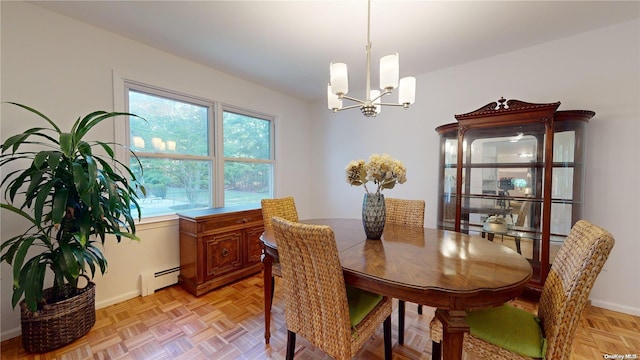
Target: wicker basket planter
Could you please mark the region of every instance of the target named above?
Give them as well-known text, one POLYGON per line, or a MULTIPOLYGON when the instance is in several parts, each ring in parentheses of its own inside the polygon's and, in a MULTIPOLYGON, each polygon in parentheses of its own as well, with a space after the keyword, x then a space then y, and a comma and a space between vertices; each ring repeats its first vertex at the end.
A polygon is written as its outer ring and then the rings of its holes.
POLYGON ((72 288, 67 283, 62 291, 73 296, 59 301, 54 300, 60 296, 52 288, 44 289, 44 297, 48 303, 43 305, 37 312, 30 312, 23 300, 20 304, 21 311, 22 341, 24 349, 29 352, 47 352, 66 345, 83 336, 92 328, 96 321, 95 304, 95 285, 92 281, 87 286, 81 289, 72 288))

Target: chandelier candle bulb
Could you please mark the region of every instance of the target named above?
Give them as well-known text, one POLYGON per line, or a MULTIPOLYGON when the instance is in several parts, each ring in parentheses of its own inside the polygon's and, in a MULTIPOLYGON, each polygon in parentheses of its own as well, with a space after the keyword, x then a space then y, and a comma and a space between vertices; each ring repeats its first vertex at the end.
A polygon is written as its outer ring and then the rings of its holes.
POLYGON ((397 53, 395 54, 385 56, 380 59, 380 88, 383 90, 392 90, 398 87, 399 75, 399 56, 397 53))
POLYGON ((340 96, 348 93, 348 78, 347 65, 344 63, 332 63, 330 66, 330 82, 333 95, 334 94, 340 96))
POLYGON ((415 101, 416 81, 415 77, 407 77, 400 79, 399 92, 398 97, 399 103, 403 105, 406 109, 411 103, 412 105, 415 101))
POLYGON ((328 107, 330 110, 337 111, 342 108, 342 102, 337 95, 336 95, 332 93, 331 84, 329 84, 327 90, 328 107))

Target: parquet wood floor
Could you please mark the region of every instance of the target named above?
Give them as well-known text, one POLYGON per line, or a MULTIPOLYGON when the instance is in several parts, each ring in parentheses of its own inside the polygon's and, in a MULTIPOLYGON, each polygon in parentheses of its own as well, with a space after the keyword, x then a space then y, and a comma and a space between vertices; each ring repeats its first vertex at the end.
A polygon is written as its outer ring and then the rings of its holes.
MULTIPOLYGON (((284 359, 286 344, 286 332, 279 278, 276 284, 276 290, 272 314, 272 335, 270 347, 264 344, 263 331, 263 292, 261 275, 255 275, 223 288, 211 292, 199 297, 194 297, 177 285, 166 288, 146 297, 139 297, 98 310, 96 324, 86 336, 60 349, 44 354, 27 354, 22 348, 19 337, 0 343, 0 351, 2 359, 68 360, 73 359, 284 359)), ((605 354, 633 354, 640 357, 640 317, 623 314, 595 307, 587 307, 581 321, 573 347, 572 359, 579 360, 603 359, 605 354)), ((393 318, 393 358, 397 360, 431 359, 431 342, 428 336, 428 323, 434 310, 426 307, 423 315, 418 315, 414 304, 408 304, 404 347, 397 344, 397 313, 393 318)), ((356 359, 383 359, 382 329, 377 333, 357 355, 356 359)), ((329 357, 298 336, 296 360, 323 360, 329 357)), ((517 299, 516 305, 529 310, 535 310, 535 304, 517 299)))

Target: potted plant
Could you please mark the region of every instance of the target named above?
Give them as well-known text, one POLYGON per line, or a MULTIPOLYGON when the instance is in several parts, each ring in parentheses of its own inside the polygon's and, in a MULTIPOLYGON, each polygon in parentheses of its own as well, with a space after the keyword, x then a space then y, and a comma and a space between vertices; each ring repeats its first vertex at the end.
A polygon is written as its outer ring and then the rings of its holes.
POLYGON ((6 261, 13 269, 13 288, 12 307, 20 303, 23 345, 27 351, 36 352, 48 351, 69 343, 87 333, 95 322, 95 286, 90 280, 85 288, 78 289, 79 277, 93 278, 98 269, 103 275, 107 269, 107 260, 99 247, 104 245, 107 234, 113 234, 119 243, 123 237, 139 241, 135 234, 134 209, 140 219, 140 208, 137 200, 137 189, 146 194, 130 168, 116 159, 112 143, 84 140, 85 135, 95 126, 107 119, 119 116, 136 116, 128 113, 97 111, 77 119, 69 132, 64 132, 50 119, 35 109, 16 103, 10 103, 35 114, 48 123, 49 127, 35 127, 10 137, 1 145, 0 166, 28 164, 26 168, 5 170, 0 187, 4 187, 4 201, 0 207, 16 214, 28 221, 29 227, 22 233, 6 240, 0 245, 1 261, 6 261), (53 272, 53 286, 45 290, 45 273, 53 272))

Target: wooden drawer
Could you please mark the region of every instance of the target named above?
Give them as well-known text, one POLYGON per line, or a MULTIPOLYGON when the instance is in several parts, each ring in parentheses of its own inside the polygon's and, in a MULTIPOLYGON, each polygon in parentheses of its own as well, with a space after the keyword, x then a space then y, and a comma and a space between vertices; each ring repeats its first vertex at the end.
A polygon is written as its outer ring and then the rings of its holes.
POLYGON ((198 224, 198 233, 206 233, 218 231, 225 228, 243 226, 250 223, 262 223, 263 221, 261 213, 260 214, 244 212, 242 213, 236 213, 223 216, 219 216, 203 221, 198 224))

